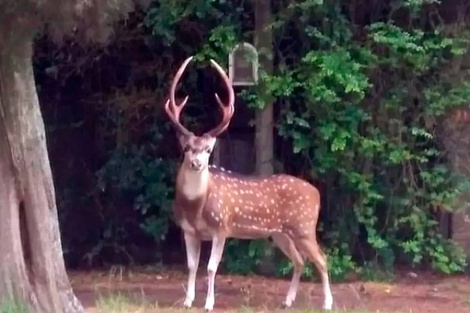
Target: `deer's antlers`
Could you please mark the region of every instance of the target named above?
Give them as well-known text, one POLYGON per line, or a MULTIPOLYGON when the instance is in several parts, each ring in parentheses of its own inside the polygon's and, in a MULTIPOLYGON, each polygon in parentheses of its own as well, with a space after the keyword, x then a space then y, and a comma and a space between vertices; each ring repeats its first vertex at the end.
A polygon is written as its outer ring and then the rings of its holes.
POLYGON ((210 61, 212 66, 215 68, 222 78, 225 84, 228 91, 228 95, 229 97, 227 105, 224 105, 217 93, 215 93, 215 97, 223 114, 223 118, 219 125, 206 133, 207 134, 213 137, 217 137, 221 133, 226 130, 234 113, 234 106, 235 98, 234 91, 231 85, 231 82, 225 72, 219 64, 215 61, 211 59, 210 61))
POLYGON ((180 115, 190 96, 186 96, 180 104, 176 104, 175 95, 176 87, 188 64, 192 60, 193 56, 191 56, 184 61, 178 70, 172 82, 170 90, 170 98, 166 100, 165 106, 165 110, 167 114, 173 123, 177 130, 177 131, 186 136, 193 134, 183 126, 180 122, 180 115))
MULTIPOLYGON (((180 123, 180 115, 190 96, 186 96, 180 104, 176 104, 175 93, 177 85, 190 61, 194 58, 191 56, 184 61, 178 70, 172 82, 170 90, 170 96, 165 103, 165 110, 178 132, 187 136, 193 134, 180 123)), ((215 97, 223 114, 223 118, 219 125, 205 134, 214 137, 218 136, 221 133, 226 130, 234 113, 234 107, 235 97, 233 88, 232 88, 230 80, 220 65, 215 61, 211 59, 211 64, 217 71, 222 78, 228 90, 229 99, 227 104, 223 103, 217 93, 215 93, 215 97)))

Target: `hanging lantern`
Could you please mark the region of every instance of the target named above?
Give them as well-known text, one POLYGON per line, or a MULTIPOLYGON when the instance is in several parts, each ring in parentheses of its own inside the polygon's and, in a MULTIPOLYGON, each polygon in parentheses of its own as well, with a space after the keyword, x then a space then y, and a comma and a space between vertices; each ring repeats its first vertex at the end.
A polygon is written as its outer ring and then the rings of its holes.
POLYGON ((258 80, 258 52, 255 47, 251 44, 246 42, 242 42, 244 43, 237 44, 231 52, 229 56, 229 76, 232 81, 232 86, 252 86, 257 84, 258 80))

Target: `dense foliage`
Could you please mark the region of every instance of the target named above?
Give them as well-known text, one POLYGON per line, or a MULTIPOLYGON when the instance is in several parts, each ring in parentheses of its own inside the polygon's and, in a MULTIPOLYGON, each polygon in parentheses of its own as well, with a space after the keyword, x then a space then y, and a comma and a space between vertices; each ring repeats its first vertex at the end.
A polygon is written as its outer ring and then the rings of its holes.
MULTIPOLYGON (((444 236, 438 229, 438 213, 459 208, 458 196, 466 190, 467 180, 451 170, 449 154, 440 135, 440 124, 448 112, 463 105, 470 95, 470 83, 460 80, 454 61, 466 52, 469 37, 463 22, 440 15, 442 4, 432 0, 372 1, 303 1, 274 1, 271 27, 275 41, 273 51, 260 51, 270 54, 274 61, 274 72, 269 75, 262 71, 260 87, 246 90, 238 94, 254 109, 262 108, 269 99, 275 98, 277 145, 277 158, 288 172, 306 176, 320 187, 323 195, 320 236, 328 254, 332 276, 340 278, 352 270, 367 274, 372 266, 379 265, 388 272, 399 261, 414 265, 430 265, 433 269, 446 273, 460 272, 466 265, 463 251, 444 236)), ((172 223, 170 209, 176 159, 173 153, 160 148, 170 132, 165 117, 147 108, 139 108, 154 115, 150 122, 140 116, 136 104, 129 105, 122 94, 112 91, 114 96, 103 109, 101 128, 110 143, 105 163, 96 172, 98 191, 108 190, 108 206, 130 203, 142 217, 140 227, 158 243, 164 242, 172 223), (136 125, 143 129, 138 136, 129 128, 136 125)), ((183 1, 155 0, 144 15, 146 42, 161 59, 173 64, 173 69, 163 60, 153 74, 157 91, 150 95, 161 101, 174 67, 187 55, 196 54, 198 62, 213 58, 224 63, 231 48, 240 40, 253 41, 254 13, 249 1, 183 1)), ((264 250, 261 241, 245 242, 234 240, 227 245, 225 268, 231 272, 248 273, 254 271, 264 250)), ((187 122, 193 127, 203 127, 207 120, 203 105, 212 94, 202 90, 195 70, 185 78, 183 89, 199 107, 188 107, 188 115, 197 117, 187 122)), ((118 217, 108 220, 101 240, 87 256, 96 256, 106 243, 112 245, 126 235, 126 224, 118 217)), ((284 258, 278 274, 286 276, 292 269, 284 258)), ((135 81, 129 80, 124 85, 125 93, 135 91, 135 81)), ((304 274, 311 275, 312 269, 308 266, 304 274)))

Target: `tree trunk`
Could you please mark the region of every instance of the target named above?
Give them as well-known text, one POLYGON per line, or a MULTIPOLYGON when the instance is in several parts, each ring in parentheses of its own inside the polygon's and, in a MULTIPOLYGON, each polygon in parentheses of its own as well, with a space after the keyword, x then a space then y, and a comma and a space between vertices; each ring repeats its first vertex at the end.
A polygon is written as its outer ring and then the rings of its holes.
MULTIPOLYGON (((256 173, 263 175, 268 175, 273 174, 273 154, 274 150, 273 135, 273 108, 272 99, 265 99, 269 97, 264 95, 265 100, 270 102, 262 109, 256 110, 255 114, 256 128, 255 140, 256 152, 256 173)), ((272 32, 269 26, 271 19, 271 7, 270 0, 254 0, 255 20, 255 40, 256 48, 261 52, 259 58, 260 63, 264 69, 268 74, 272 74, 272 60, 270 55, 262 55, 267 51, 272 54, 272 32)), ((264 87, 260 85, 261 89, 259 93, 263 94, 264 87)))
POLYGON ((29 307, 32 312, 45 313, 68 313, 83 312, 83 308, 73 292, 66 273, 62 252, 54 188, 47 150, 45 132, 34 80, 32 62, 32 40, 29 38, 22 41, 18 36, 13 44, 0 46, 0 224, 0 303, 13 300, 29 307))
MULTIPOLYGON (((263 109, 256 110, 255 114, 256 128, 255 140, 256 154, 256 172, 260 175, 269 175, 273 174, 274 145, 273 134, 273 106, 271 96, 263 94, 266 88, 260 84, 258 92, 268 103, 263 109)), ((267 52, 272 55, 272 32, 269 26, 271 19, 271 4, 270 0, 254 0, 255 20, 255 42, 257 50, 261 52, 259 56, 259 60, 260 64, 268 74, 272 74, 272 62, 271 55, 263 55, 267 52)), ((275 270, 274 259, 274 248, 269 244, 264 247, 264 257, 261 262, 260 267, 260 271, 264 274, 273 274, 275 270)))

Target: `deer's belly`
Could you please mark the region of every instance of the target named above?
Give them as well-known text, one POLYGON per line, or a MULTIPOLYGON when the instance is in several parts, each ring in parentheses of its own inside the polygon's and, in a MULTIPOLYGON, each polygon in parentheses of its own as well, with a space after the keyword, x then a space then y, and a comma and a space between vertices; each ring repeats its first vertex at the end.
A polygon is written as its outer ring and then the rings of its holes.
POLYGON ((234 226, 236 227, 232 227, 230 234, 230 237, 239 239, 250 240, 263 238, 267 238, 272 235, 273 231, 269 229, 263 228, 249 227, 244 227, 244 228, 234 226))

